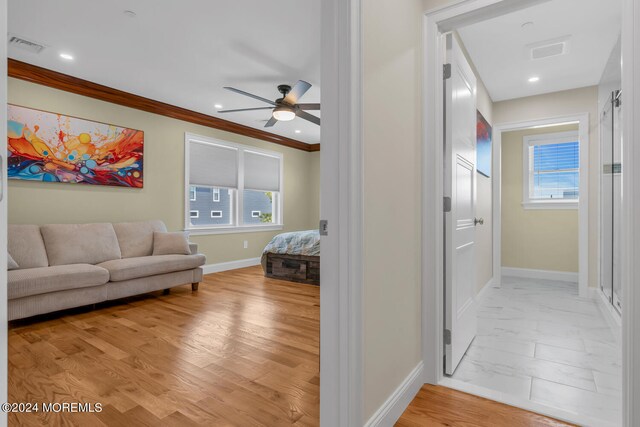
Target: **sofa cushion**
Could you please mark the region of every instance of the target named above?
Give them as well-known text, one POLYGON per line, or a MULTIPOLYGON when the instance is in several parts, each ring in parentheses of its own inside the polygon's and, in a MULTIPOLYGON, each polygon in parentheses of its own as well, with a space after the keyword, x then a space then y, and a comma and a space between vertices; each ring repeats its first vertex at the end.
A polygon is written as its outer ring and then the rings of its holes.
POLYGON ((191 252, 187 238, 184 232, 173 232, 169 233, 165 232, 153 232, 153 256, 174 254, 183 255, 189 255, 191 252))
POLYGON ((65 290, 82 288, 103 285, 109 281, 109 272, 105 269, 97 266, 86 264, 73 264, 65 265, 13 270, 8 272, 8 284, 7 289, 8 299, 14 299, 29 296, 65 290))
POLYGON ((19 267, 19 266, 15 260, 13 258, 10 253, 7 253, 7 269, 10 270, 18 269, 19 267))
POLYGON ((121 253, 116 234, 111 223, 97 223, 93 224, 60 224, 42 225, 41 230, 50 265, 87 264, 96 264, 106 261, 121 258, 121 253))
POLYGON ((113 224, 114 229, 118 240, 122 258, 140 257, 152 255, 153 249, 153 234, 155 231, 162 232, 166 232, 166 226, 162 221, 158 220, 153 221, 118 223, 113 224))
POLYGON ((8 251, 16 262, 21 268, 26 268, 45 267, 49 265, 47 254, 39 226, 35 225, 8 225, 8 251))
POLYGON ((120 259, 108 261, 98 265, 109 271, 110 277, 110 281, 115 282, 179 271, 194 269, 206 263, 204 254, 197 254, 193 255, 163 255, 120 259))

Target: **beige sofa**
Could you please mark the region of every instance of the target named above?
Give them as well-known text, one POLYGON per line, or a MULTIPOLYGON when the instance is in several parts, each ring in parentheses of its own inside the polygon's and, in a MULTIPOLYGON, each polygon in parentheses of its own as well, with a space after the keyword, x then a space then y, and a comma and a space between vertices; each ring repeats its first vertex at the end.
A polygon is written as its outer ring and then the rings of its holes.
POLYGON ((123 223, 28 225, 8 225, 8 251, 19 267, 8 272, 8 319, 13 320, 50 312, 112 300, 189 283, 195 291, 204 274, 201 266, 205 264, 205 255, 197 253, 197 245, 189 244, 191 255, 153 255, 154 232, 166 232, 166 226, 160 221, 143 222, 123 223))

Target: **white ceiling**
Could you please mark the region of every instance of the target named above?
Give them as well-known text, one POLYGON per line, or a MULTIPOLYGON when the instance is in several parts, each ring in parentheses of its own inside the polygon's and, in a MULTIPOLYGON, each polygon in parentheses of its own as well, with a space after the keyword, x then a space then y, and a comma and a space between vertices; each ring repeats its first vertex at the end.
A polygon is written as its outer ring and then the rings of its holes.
POLYGON ((465 27, 458 30, 465 46, 493 101, 498 101, 594 85, 598 84, 605 66, 620 33, 621 23, 620 0, 554 0, 465 27), (530 59, 528 45, 571 35, 569 53, 565 55, 534 60, 530 59), (535 83, 529 83, 528 78, 536 75, 541 79, 535 83), (533 22, 527 27, 521 27, 525 22, 533 22))
MULTIPOLYGON (((41 53, 35 54, 13 47, 9 48, 9 57, 146 97, 261 129, 270 117, 270 110, 241 113, 217 114, 214 104, 220 104, 226 109, 267 106, 258 101, 224 90, 223 86, 232 86, 273 100, 281 96, 275 87, 279 84, 293 84, 300 78, 314 85, 300 102, 320 102, 320 0, 236 0, 230 1, 192 0, 170 1, 144 0, 60 0, 52 1, 30 0, 11 0, 9 4, 9 33, 47 45, 41 53), (76 58, 72 61, 62 60, 58 55, 66 51, 76 58), (137 17, 131 18, 124 14, 126 10, 134 11, 137 17)), ((292 122, 279 122, 267 131, 309 143, 320 143, 320 127, 296 117, 292 122)), ((319 117, 320 111, 309 111, 319 117)))

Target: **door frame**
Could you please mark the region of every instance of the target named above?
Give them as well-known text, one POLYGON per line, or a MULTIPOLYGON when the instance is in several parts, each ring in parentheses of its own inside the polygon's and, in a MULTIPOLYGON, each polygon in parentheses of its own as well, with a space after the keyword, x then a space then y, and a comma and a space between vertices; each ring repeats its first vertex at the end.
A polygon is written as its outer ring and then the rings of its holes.
POLYGON ((323 0, 321 6, 321 95, 323 107, 321 141, 321 218, 328 221, 328 235, 321 237, 322 252, 320 298, 320 426, 325 427, 345 427, 363 425, 363 320, 362 299, 363 199, 362 184, 363 178, 362 153, 361 0, 323 0))
POLYGON ((502 145, 502 133, 506 132, 573 122, 578 122, 579 146, 579 168, 580 172, 578 212, 579 221, 578 258, 578 285, 580 298, 589 298, 588 261, 589 225, 589 143, 589 113, 585 112, 568 116, 563 116, 517 122, 495 124, 493 129, 492 164, 493 175, 492 179, 493 243, 493 287, 501 287, 501 271, 502 267, 501 258, 502 251, 501 236, 501 217, 502 193, 501 189, 502 145))
MULTIPOLYGON (((442 100, 443 54, 440 43, 441 33, 447 31, 460 22, 482 19, 497 8, 515 7, 516 3, 523 4, 527 1, 501 0, 464 0, 451 5, 425 11, 423 17, 423 106, 422 201, 423 216, 422 227, 422 321, 424 377, 425 383, 438 384, 443 380, 442 362, 443 348, 443 239, 442 235, 443 213, 443 196, 442 165, 443 157, 442 100)), ((640 425, 640 309, 640 291, 633 288, 640 285, 635 283, 636 278, 640 278, 640 169, 640 147, 624 143, 625 172, 624 199, 622 216, 623 236, 622 280, 625 305, 622 318, 623 380, 623 417, 625 426, 640 425)), ((633 121, 634 114, 640 114, 640 56, 634 51, 640 51, 640 0, 623 0, 622 40, 624 61, 622 90, 625 95, 625 107, 623 113, 623 141, 633 141, 640 137, 640 121, 633 121)), ((538 0, 530 0, 531 5, 538 0)))

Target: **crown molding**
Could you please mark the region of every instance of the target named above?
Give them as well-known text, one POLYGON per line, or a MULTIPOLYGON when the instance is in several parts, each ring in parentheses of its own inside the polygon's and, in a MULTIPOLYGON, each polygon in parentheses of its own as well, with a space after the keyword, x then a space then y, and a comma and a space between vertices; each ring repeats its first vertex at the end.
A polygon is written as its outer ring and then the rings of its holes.
POLYGON ((72 93, 168 117, 233 133, 308 152, 320 151, 320 144, 307 144, 303 142, 215 117, 137 95, 30 64, 8 58, 8 76, 72 93))

